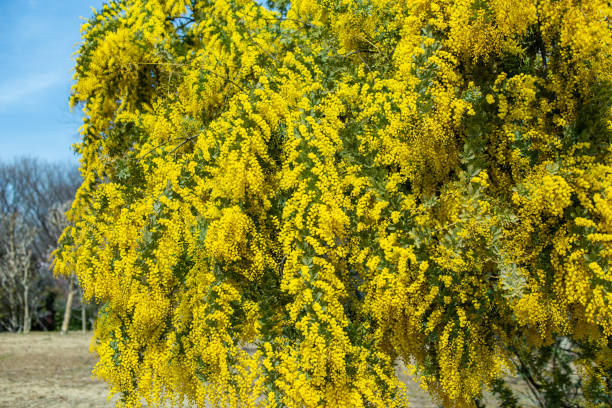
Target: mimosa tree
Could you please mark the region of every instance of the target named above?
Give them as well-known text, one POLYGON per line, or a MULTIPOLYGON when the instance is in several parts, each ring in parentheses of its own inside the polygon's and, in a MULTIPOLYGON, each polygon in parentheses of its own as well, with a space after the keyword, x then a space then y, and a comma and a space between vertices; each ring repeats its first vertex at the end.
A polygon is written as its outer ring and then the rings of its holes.
POLYGON ((603 393, 612 368, 612 40, 608 0, 413 0, 323 0, 269 1, 266 8, 251 0, 122 0, 109 2, 84 25, 71 101, 86 113, 78 146, 83 178, 55 259, 58 269, 69 275, 75 270, 86 297, 105 304, 96 327, 97 374, 109 382, 127 407, 185 398, 198 405, 242 407, 405 407, 405 395, 395 373, 394 361, 412 362, 428 391, 446 406, 472 406, 483 388, 504 374, 516 349, 548 347, 559 335, 588 346, 591 357, 577 361, 581 375, 597 379, 603 393))

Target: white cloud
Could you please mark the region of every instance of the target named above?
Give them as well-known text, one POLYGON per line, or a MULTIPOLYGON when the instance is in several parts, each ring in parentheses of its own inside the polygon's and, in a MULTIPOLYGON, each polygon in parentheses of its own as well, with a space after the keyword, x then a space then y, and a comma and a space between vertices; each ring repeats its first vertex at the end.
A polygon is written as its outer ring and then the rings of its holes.
POLYGON ((19 103, 29 98, 35 98, 36 95, 53 86, 64 81, 70 75, 58 72, 46 73, 34 74, 27 77, 16 78, 10 81, 5 81, 0 84, 0 108, 5 108, 8 106, 19 103))

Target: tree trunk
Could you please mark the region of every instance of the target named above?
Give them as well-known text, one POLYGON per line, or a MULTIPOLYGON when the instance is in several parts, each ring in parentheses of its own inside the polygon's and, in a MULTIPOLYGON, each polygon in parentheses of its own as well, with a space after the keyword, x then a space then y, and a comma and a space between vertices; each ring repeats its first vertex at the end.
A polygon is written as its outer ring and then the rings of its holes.
POLYGON ((84 334, 87 330, 86 311, 84 297, 83 292, 81 287, 80 293, 81 307, 82 330, 84 334))
POLYGON ((74 294, 73 283, 73 277, 71 276, 69 280, 69 288, 67 297, 65 311, 61 331, 62 334, 66 334, 68 332, 72 306, 74 294))
POLYGON ((15 290, 11 290, 9 298, 9 302, 11 306, 11 313, 10 322, 11 330, 14 331, 18 331, 19 329, 19 323, 17 306, 18 300, 14 299, 16 298, 14 291, 15 290))
POLYGON ((28 334, 30 332, 31 328, 31 318, 29 308, 29 285, 25 285, 24 288, 24 313, 23 332, 24 334, 28 334))

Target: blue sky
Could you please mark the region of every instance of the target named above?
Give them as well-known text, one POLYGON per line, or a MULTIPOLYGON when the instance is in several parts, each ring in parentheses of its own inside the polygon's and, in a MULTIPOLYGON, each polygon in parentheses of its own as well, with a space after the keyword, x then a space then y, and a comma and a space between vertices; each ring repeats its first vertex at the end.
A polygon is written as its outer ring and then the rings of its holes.
POLYGON ((81 113, 77 107, 71 114, 68 104, 74 61, 73 53, 77 50, 80 39, 80 25, 83 20, 79 17, 90 17, 92 6, 99 8, 103 0, 0 0, 0 160, 5 161, 20 156, 29 156, 49 160, 76 160, 70 146, 79 139, 77 130, 81 123, 81 113))

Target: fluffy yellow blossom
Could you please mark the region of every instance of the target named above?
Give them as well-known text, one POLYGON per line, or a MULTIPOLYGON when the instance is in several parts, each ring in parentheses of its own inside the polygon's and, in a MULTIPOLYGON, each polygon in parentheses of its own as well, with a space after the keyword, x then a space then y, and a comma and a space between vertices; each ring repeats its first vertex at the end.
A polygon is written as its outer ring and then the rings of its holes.
POLYGON ((592 354, 582 364, 585 372, 606 372, 612 364, 612 147, 612 74, 610 4, 605 1, 535 0, 338 1, 320 0, 270 1, 267 9, 255 1, 117 0, 104 5, 82 28, 83 42, 78 54, 71 103, 83 109, 82 140, 74 147, 80 155, 83 178, 54 262, 58 273, 77 273, 86 297, 102 305, 95 332, 96 374, 107 381, 125 408, 187 400, 197 406, 317 408, 406 407, 406 394, 393 369, 396 358, 413 365, 423 387, 447 407, 472 407, 474 398, 511 365, 510 347, 518 343, 537 349, 560 335, 588 343, 592 354))

